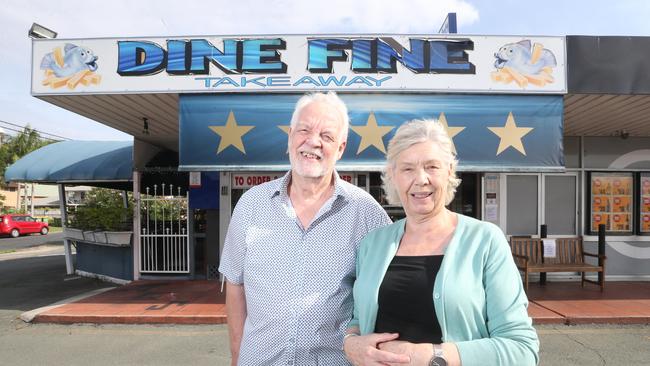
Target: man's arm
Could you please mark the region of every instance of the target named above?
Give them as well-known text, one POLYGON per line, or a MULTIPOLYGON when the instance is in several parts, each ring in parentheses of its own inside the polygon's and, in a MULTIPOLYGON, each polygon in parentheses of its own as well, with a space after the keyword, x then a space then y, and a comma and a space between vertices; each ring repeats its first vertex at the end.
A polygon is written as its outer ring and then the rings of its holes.
POLYGON ((231 356, 232 358, 231 365, 236 366, 238 362, 241 342, 244 327, 244 323, 247 315, 246 306, 246 300, 244 290, 244 286, 240 284, 235 284, 227 281, 226 292, 226 308, 228 323, 231 356))

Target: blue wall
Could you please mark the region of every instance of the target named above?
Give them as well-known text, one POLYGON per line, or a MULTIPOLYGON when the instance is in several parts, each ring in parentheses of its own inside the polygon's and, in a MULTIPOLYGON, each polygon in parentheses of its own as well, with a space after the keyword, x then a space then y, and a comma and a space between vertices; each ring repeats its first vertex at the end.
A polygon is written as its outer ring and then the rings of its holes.
POLYGON ((77 242, 76 269, 87 272, 111 277, 124 280, 133 280, 133 249, 131 246, 123 247, 116 247, 86 243, 79 241, 77 242))

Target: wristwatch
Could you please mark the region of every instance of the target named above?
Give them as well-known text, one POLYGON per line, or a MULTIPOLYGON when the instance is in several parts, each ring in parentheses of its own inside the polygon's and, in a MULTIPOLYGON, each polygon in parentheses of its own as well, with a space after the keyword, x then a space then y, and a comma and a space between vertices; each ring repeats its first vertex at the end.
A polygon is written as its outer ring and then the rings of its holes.
POLYGON ((447 362, 444 356, 443 348, 439 345, 434 344, 433 347, 434 352, 429 362, 429 366, 447 366, 447 362))

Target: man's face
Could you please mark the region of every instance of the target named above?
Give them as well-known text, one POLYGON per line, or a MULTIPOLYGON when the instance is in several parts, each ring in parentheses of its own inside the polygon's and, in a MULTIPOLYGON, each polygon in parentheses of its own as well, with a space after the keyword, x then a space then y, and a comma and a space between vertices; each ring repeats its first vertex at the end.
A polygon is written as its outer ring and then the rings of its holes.
POLYGON ((343 121, 332 107, 319 102, 313 102, 301 110, 301 112, 295 126, 290 129, 288 143, 290 160, 293 173, 299 176, 307 178, 320 178, 332 173, 336 162, 342 156, 346 143, 343 139, 342 127, 343 121))

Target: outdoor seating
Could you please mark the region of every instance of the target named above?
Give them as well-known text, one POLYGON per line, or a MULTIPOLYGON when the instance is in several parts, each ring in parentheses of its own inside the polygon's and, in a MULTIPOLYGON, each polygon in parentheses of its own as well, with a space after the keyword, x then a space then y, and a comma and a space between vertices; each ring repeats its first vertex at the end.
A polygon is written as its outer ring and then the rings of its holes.
POLYGON ((555 248, 548 250, 545 257, 544 244, 544 239, 536 238, 516 237, 512 236, 510 240, 511 251, 518 269, 523 272, 525 290, 528 291, 529 273, 566 272, 581 272, 581 284, 584 288, 584 283, 587 282, 599 285, 602 292, 604 290, 605 274, 605 264, 606 256, 584 252, 583 247, 583 241, 581 237, 561 238, 553 238, 555 248), (585 278, 585 272, 599 272, 598 281, 593 281, 585 278), (603 263, 596 265, 589 264, 584 261, 585 256, 593 257, 598 259, 598 263, 603 263))

